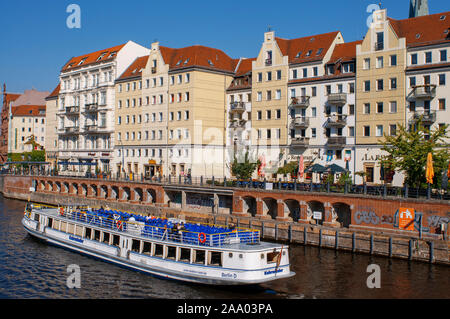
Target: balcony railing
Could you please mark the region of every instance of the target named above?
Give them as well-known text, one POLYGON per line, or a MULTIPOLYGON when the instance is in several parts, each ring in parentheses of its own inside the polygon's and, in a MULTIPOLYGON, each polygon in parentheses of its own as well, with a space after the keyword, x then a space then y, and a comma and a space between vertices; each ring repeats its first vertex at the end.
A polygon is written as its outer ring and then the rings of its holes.
POLYGON ((337 136, 333 137, 328 137, 328 141, 327 145, 329 146, 340 147, 344 147, 346 144, 346 137, 339 136, 335 137, 337 136))
POLYGON ((230 111, 233 112, 238 112, 240 113, 245 111, 245 106, 244 102, 232 102, 230 105, 230 111))
POLYGON ((375 51, 379 51, 384 49, 384 42, 379 42, 375 43, 375 51))
POLYGON ((265 65, 268 66, 272 65, 272 59, 266 59, 265 61, 265 65))
POLYGON ((68 114, 74 114, 79 113, 80 108, 78 107, 80 106, 66 106, 65 109, 65 113, 68 114))
POLYGON ((297 117, 293 119, 291 124, 295 127, 305 128, 309 126, 309 118, 305 117, 297 117))
POLYGON ((86 104, 85 107, 85 111, 83 112, 94 112, 98 111, 98 103, 93 103, 89 104, 86 104))
POLYGON ((290 106, 293 107, 308 107, 310 104, 310 97, 308 96, 302 96, 298 97, 293 97, 291 98, 291 102, 290 106))
POLYGON ((413 89, 412 96, 416 99, 433 99, 436 95, 436 85, 429 84, 425 84, 425 85, 414 86, 413 89))
POLYGON ((336 115, 330 115, 327 120, 327 126, 339 127, 343 127, 346 125, 347 121, 347 115, 338 114, 336 115))
POLYGON ((422 123, 425 124, 433 124, 436 120, 436 112, 434 111, 428 111, 424 112, 414 112, 413 116, 410 121, 411 124, 413 124, 421 118, 422 118, 422 123))
POLYGON ((331 93, 329 94, 328 95, 328 103, 334 105, 341 106, 346 104, 347 102, 347 94, 345 93, 331 93))
POLYGON ((292 138, 291 143, 291 147, 300 148, 304 148, 309 146, 310 138, 308 137, 299 137, 297 138, 292 138))
POLYGON ((230 128, 237 128, 245 126, 245 125, 247 121, 243 119, 232 119, 229 124, 230 128))
POLYGON ((98 127, 99 129, 98 125, 85 125, 85 127, 84 128, 86 132, 94 132, 98 131, 98 127))
POLYGON ((65 127, 65 133, 68 134, 78 133, 79 131, 79 127, 77 126, 73 126, 75 127, 65 127))

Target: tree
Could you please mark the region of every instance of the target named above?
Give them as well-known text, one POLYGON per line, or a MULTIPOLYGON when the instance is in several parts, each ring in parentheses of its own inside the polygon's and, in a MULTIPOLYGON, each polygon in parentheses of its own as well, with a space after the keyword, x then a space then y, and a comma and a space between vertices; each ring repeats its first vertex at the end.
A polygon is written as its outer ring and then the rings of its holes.
POLYGON ((294 161, 288 163, 284 166, 279 168, 277 172, 277 174, 281 174, 285 176, 289 174, 292 176, 296 176, 298 172, 298 162, 294 161))
POLYGON ((231 173, 239 179, 243 179, 248 180, 246 179, 252 178, 251 177, 253 173, 258 167, 261 164, 259 160, 255 161, 254 160, 250 160, 248 150, 245 154, 243 159, 240 160, 239 161, 235 154, 234 159, 234 160, 231 167, 231 173))
POLYGON ((404 126, 400 125, 396 136, 390 136, 384 135, 384 141, 381 141, 382 146, 382 150, 388 153, 388 155, 383 156, 380 162, 386 168, 397 171, 402 171, 405 175, 405 183, 413 187, 423 187, 426 183, 425 171, 426 171, 427 154, 431 152, 433 156, 433 164, 435 175, 433 186, 440 187, 442 173, 446 169, 448 161, 450 157, 448 145, 445 140, 449 137, 446 132, 448 125, 445 125, 433 130, 426 128, 422 125, 422 119, 419 119, 411 129, 407 130, 404 126))

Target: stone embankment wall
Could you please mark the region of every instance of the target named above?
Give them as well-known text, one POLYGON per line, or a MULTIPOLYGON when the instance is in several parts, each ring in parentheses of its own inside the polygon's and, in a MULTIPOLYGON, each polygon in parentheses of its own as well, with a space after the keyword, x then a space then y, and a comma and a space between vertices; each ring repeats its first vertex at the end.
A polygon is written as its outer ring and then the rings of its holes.
POLYGON ((230 189, 207 187, 202 188, 185 185, 169 185, 107 180, 96 180, 68 178, 17 176, 0 176, 0 190, 5 197, 53 205, 75 204, 108 207, 115 209, 167 217, 176 217, 195 222, 228 224, 232 222, 242 227, 249 227, 260 230, 263 238, 347 251, 445 264, 450 264, 448 230, 441 232, 441 223, 447 224, 450 219, 450 206, 448 202, 433 200, 429 201, 413 199, 364 197, 352 195, 305 193, 300 192, 230 189), (413 231, 399 230, 398 225, 398 211, 401 206, 416 210, 415 228, 413 231), (324 219, 318 222, 310 217, 313 210, 323 211, 324 219))

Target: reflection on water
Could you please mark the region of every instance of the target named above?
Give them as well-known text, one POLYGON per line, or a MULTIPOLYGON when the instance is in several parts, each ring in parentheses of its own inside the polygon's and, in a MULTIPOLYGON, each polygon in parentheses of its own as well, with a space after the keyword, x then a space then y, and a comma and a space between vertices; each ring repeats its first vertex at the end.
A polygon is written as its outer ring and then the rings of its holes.
POLYGON ((243 298, 271 299, 278 298, 450 298, 449 279, 450 271, 448 267, 369 256, 296 245, 290 247, 292 269, 297 273, 295 277, 265 284, 259 287, 239 288, 221 288, 189 284, 160 279, 144 274, 126 269, 46 244, 27 235, 21 224, 23 213, 24 203, 0 198, 0 288, 0 298, 164 298, 168 299, 243 298), (381 269, 381 289, 367 289, 366 281, 369 274, 366 270, 369 264, 378 264, 381 269), (81 272, 81 289, 70 289, 65 285, 68 276, 67 267, 72 264, 80 265, 81 272))

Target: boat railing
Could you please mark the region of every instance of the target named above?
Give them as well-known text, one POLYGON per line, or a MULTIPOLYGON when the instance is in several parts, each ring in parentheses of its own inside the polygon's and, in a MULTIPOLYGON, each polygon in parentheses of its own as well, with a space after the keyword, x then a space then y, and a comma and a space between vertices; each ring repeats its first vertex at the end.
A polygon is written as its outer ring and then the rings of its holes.
POLYGON ((184 224, 183 228, 178 229, 165 225, 163 226, 153 225, 142 222, 111 218, 100 216, 96 213, 85 211, 70 211, 62 210, 62 215, 58 212, 59 216, 85 224, 112 230, 146 238, 185 244, 214 247, 219 247, 224 245, 237 243, 250 244, 256 244, 260 242, 260 231, 245 228, 225 229, 210 227, 209 231, 195 230, 202 226, 199 224, 184 224))

